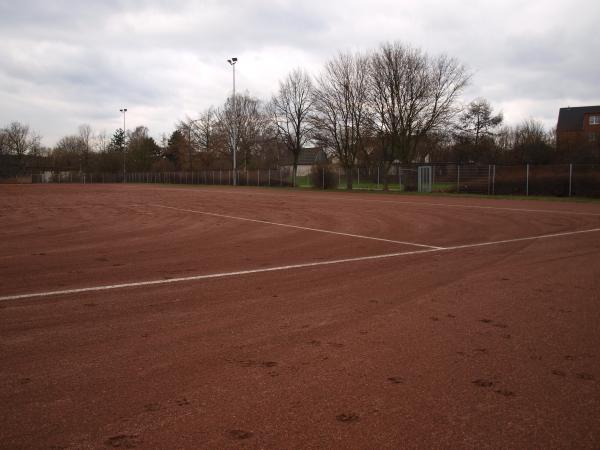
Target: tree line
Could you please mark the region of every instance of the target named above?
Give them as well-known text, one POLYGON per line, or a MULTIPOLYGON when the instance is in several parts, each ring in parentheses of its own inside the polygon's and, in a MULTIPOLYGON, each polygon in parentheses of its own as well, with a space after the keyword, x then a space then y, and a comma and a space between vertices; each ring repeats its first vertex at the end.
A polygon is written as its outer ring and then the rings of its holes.
MULTIPOLYGON (((458 59, 444 55, 429 55, 421 49, 393 41, 366 52, 341 52, 327 62, 316 77, 298 67, 281 80, 271 99, 262 100, 246 92, 226 99, 223 105, 206 109, 196 118, 187 117, 177 123, 170 135, 163 135, 157 143, 144 125, 128 131, 118 128, 110 137, 105 133, 94 133, 89 125, 82 125, 75 134, 63 137, 52 149, 41 148, 39 136, 22 123, 14 122, 0 130, 0 155, 12 155, 18 159, 30 155, 54 170, 77 170, 83 172, 119 172, 125 166, 127 171, 187 171, 231 168, 232 152, 236 147, 238 166, 242 169, 271 168, 285 164, 292 166, 295 175, 301 150, 308 147, 321 147, 329 154, 330 159, 350 173, 354 167, 381 167, 386 174, 392 165, 427 161, 438 162, 505 164, 568 162, 600 162, 597 151, 584 151, 568 155, 562 154, 556 149, 554 130, 546 130, 540 122, 530 118, 513 127, 504 125, 502 113, 497 113, 486 99, 478 98, 465 105, 459 101, 472 76, 458 59)), ((348 176, 348 188, 353 180, 348 176)))

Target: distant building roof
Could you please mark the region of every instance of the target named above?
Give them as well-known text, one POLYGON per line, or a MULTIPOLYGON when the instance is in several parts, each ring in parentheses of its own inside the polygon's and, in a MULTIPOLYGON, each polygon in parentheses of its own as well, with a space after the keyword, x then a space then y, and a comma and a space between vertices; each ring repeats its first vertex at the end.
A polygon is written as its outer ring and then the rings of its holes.
POLYGON ((583 107, 572 107, 560 108, 557 127, 557 131, 579 131, 584 129, 584 118, 585 114, 600 114, 600 106, 587 106, 583 107))
MULTIPOLYGON (((327 156, 325 152, 319 146, 314 148, 308 148, 302 149, 299 155, 298 162, 298 166, 305 165, 313 165, 324 162, 327 162, 327 156)), ((290 157, 285 161, 284 165, 292 165, 294 160, 290 157)))

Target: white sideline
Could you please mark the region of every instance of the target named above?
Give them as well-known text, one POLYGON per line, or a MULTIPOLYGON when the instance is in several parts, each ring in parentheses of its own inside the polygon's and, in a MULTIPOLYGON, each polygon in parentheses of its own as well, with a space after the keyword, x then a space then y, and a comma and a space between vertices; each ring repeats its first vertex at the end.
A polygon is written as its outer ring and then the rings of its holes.
POLYGON ((148 206, 163 208, 179 211, 218 217, 251 222, 278 226, 318 232, 356 238, 380 241, 390 243, 401 244, 432 249, 440 249, 443 247, 422 244, 368 236, 346 233, 314 228, 268 221, 235 216, 189 209, 180 208, 156 204, 149 204, 148 206))
POLYGON ((600 228, 557 233, 487 242, 454 246, 450 247, 419 250, 351 258, 289 265, 239 271, 165 279, 135 282, 111 285, 104 285, 91 287, 34 293, 14 295, 0 297, 0 301, 17 300, 52 296, 57 295, 71 294, 110 290, 135 287, 168 284, 216 278, 220 278, 244 275, 288 270, 330 265, 397 257, 425 253, 439 252, 518 242, 565 236, 596 232, 600 232, 600 228))

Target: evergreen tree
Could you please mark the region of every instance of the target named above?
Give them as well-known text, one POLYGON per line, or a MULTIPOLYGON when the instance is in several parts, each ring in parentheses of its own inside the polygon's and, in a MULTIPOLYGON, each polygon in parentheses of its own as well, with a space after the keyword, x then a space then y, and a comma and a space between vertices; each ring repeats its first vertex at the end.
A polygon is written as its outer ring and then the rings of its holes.
POLYGON ((480 98, 471 102, 463 113, 459 116, 454 135, 456 143, 454 150, 456 162, 468 162, 472 161, 487 162, 494 162, 494 141, 495 131, 501 124, 503 120, 502 112, 494 115, 493 108, 486 99, 480 98))
POLYGON ((171 135, 168 141, 164 156, 167 160, 174 164, 178 170, 182 169, 182 165, 185 158, 185 153, 187 150, 187 141, 186 139, 180 130, 175 130, 171 135))
POLYGON ((118 127, 115 131, 111 139, 109 146, 109 151, 116 152, 123 152, 125 148, 126 143, 126 139, 124 130, 118 127))

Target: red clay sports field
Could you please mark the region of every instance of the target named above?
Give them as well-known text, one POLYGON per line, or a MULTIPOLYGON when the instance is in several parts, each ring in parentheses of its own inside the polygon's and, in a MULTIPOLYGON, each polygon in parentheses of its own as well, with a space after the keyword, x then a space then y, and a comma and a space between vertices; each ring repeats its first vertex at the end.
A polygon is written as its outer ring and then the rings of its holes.
POLYGON ((209 188, 136 185, 0 185, 0 447, 60 449, 116 448, 383 448, 430 447, 599 448, 600 439, 600 203, 528 201, 428 196, 355 194, 251 188, 209 188))

